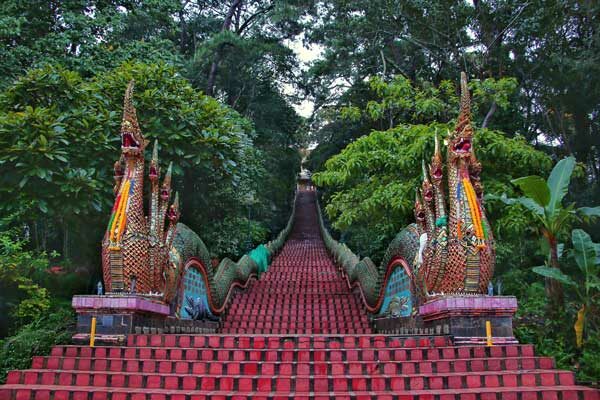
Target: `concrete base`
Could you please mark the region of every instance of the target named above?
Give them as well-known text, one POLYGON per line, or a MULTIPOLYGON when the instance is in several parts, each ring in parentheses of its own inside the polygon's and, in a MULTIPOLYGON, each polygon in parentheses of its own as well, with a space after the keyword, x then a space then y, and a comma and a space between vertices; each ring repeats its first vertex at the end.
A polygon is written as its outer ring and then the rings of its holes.
POLYGON ((111 343, 124 341, 127 335, 134 332, 136 327, 164 328, 165 322, 170 313, 169 306, 157 300, 140 295, 130 294, 109 294, 102 296, 73 296, 72 305, 77 314, 77 322, 75 339, 80 339, 84 336, 89 338, 92 318, 96 316, 96 335, 99 342, 106 341, 111 343))
POLYGON ((419 314, 423 320, 423 327, 432 328, 436 331, 440 331, 454 336, 456 344, 473 344, 486 342, 486 321, 490 321, 492 330, 492 343, 497 344, 516 343, 513 332, 512 319, 517 310, 517 299, 513 296, 456 295, 445 295, 429 300, 419 307, 419 314))
POLYGON ((73 340, 80 343, 89 341, 92 317, 96 317, 96 342, 100 344, 120 344, 125 343, 128 334, 134 334, 193 333, 202 334, 215 333, 219 326, 218 319, 201 321, 186 319, 180 319, 170 316, 171 312, 169 306, 156 299, 149 296, 130 294, 109 294, 102 296, 73 296, 72 305, 77 314, 76 334, 73 336, 73 340))

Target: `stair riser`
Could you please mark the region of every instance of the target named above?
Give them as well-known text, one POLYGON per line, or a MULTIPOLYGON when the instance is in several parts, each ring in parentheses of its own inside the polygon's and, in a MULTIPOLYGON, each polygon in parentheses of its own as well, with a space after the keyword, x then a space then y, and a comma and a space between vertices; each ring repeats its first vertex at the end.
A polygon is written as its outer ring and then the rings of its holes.
POLYGON ((50 390, 36 391, 29 389, 10 390, 12 389, 0 389, 0 400, 144 400, 201 400, 205 399, 218 400, 257 400, 294 399, 298 400, 311 399, 346 400, 443 400, 600 400, 598 393, 587 390, 573 388, 567 391, 549 390, 527 391, 513 390, 495 391, 480 393, 454 391, 447 393, 439 391, 428 393, 362 393, 330 393, 308 394, 286 392, 244 395, 224 392, 198 394, 188 393, 133 393, 126 391, 104 390, 93 389, 83 390, 50 390))
POLYGON ((350 362, 346 363, 336 362, 289 363, 283 362, 207 362, 136 360, 95 359, 87 358, 34 357, 32 368, 37 369, 67 370, 74 371, 138 372, 153 373, 254 375, 259 374, 288 374, 305 375, 314 375, 317 370, 320 374, 335 375, 343 374, 350 375, 360 375, 375 372, 391 375, 398 374, 467 373, 478 372, 528 370, 541 369, 548 370, 554 368, 554 360, 550 357, 464 360, 429 362, 350 362))
POLYGON ((307 375, 303 377, 290 375, 268 376, 225 376, 165 375, 139 374, 67 372, 53 371, 41 372, 13 371, 6 380, 8 384, 112 387, 181 390, 212 390, 231 391, 243 393, 256 391, 261 392, 288 390, 299 392, 395 391, 408 390, 469 389, 508 387, 532 387, 574 384, 574 374, 569 372, 496 373, 428 377, 424 376, 394 377, 373 375, 348 377, 340 376, 307 375))
POLYGON ((194 349, 135 347, 69 347, 59 346, 52 349, 51 355, 61 357, 65 356, 76 357, 140 359, 175 360, 182 360, 261 361, 402 361, 451 360, 461 358, 515 357, 530 357, 534 356, 532 348, 528 346, 510 346, 511 351, 492 351, 495 349, 504 350, 498 347, 487 348, 483 347, 464 347, 436 349, 413 349, 409 350, 401 349, 392 350, 376 349, 358 349, 354 350, 346 349, 288 349, 256 349, 252 350, 236 349, 194 349))
MULTIPOLYGON (((283 336, 279 337, 231 336, 220 335, 216 336, 163 335, 129 335, 128 340, 128 346, 153 347, 162 347, 201 348, 208 347, 217 349, 224 348, 259 349, 267 348, 274 349, 280 348, 287 349, 295 348, 308 349, 321 349, 326 348, 337 349, 344 348, 348 349, 363 348, 405 349, 410 350, 411 348, 450 347, 452 343, 451 338, 442 336, 417 338, 402 338, 381 335, 375 336, 334 336, 330 337, 324 336, 305 337, 283 336)), ((505 351, 515 351, 511 349, 505 351)))
POLYGON ((230 327, 226 328, 224 327, 220 332, 230 334, 232 333, 265 335, 280 334, 304 334, 308 335, 317 334, 341 334, 345 333, 354 334, 366 334, 371 332, 371 328, 343 329, 328 329, 316 328, 310 329, 306 328, 304 329, 276 328, 244 328, 230 327))

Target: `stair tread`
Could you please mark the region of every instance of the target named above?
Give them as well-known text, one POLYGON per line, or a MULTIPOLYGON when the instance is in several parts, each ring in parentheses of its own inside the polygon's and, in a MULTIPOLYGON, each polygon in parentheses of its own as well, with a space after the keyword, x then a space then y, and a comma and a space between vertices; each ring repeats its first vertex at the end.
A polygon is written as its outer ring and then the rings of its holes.
MULTIPOLYGON (((96 392, 104 390, 112 392, 116 392, 120 390, 129 393, 149 393, 148 388, 122 388, 95 386, 78 386, 40 385, 12 384, 0 386, 0 390, 12 390, 19 389, 34 390, 71 391, 85 391, 96 392)), ((454 391, 465 393, 504 392, 513 392, 517 390, 520 392, 535 392, 543 390, 564 391, 573 390, 595 392, 600 392, 600 389, 577 385, 571 385, 565 386, 554 385, 550 386, 520 387, 467 388, 451 389, 454 391)), ((167 394, 174 393, 184 393, 188 395, 201 394, 211 394, 215 395, 220 394, 236 394, 243 393, 248 394, 267 395, 270 393, 277 395, 281 395, 282 391, 269 391, 265 392, 255 391, 243 392, 237 391, 201 390, 173 389, 157 389, 153 388, 150 392, 154 394, 159 393, 167 394)), ((346 391, 308 392, 286 391, 284 393, 311 393, 315 395, 321 394, 326 395, 337 393, 358 393, 381 394, 389 394, 389 391, 355 391, 350 390, 346 391)), ((404 390, 394 391, 394 394, 442 394, 447 393, 448 389, 424 389, 422 390, 404 390)))

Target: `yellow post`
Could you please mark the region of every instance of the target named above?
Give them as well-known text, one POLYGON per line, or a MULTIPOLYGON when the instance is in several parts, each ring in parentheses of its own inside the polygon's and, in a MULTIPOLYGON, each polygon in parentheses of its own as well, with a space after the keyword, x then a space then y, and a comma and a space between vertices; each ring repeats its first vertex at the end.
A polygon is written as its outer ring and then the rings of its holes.
POLYGON ((94 347, 95 342, 96 326, 96 317, 92 317, 91 325, 90 340, 89 345, 90 347, 94 347))
POLYGON ((491 323, 488 319, 488 321, 486 321, 486 332, 487 342, 487 346, 493 346, 492 337, 491 323))

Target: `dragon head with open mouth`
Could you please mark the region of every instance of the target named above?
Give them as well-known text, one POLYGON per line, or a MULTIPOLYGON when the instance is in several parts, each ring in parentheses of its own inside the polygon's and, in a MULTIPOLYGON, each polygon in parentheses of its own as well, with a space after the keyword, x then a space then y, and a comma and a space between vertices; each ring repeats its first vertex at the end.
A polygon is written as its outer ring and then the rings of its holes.
POLYGON ((420 197, 418 191, 416 193, 414 209, 414 214, 418 225, 424 229, 426 221, 426 216, 424 208, 420 197))
POLYGON ((448 151, 449 161, 464 160, 470 160, 472 153, 472 149, 473 129, 471 124, 470 111, 470 97, 467 82, 466 74, 463 72, 461 75, 461 98, 460 111, 455 130, 449 135, 448 151))
POLYGON ((121 145, 122 153, 126 158, 130 158, 143 156, 143 152, 147 144, 145 139, 142 134, 138 123, 136 111, 133 102, 134 81, 132 80, 128 85, 125 96, 123 116, 121 127, 121 145))
POLYGON ((427 206, 430 206, 434 199, 433 187, 430 181, 428 176, 428 172, 424 161, 422 161, 422 171, 423 179, 421 187, 421 191, 422 197, 427 206))

